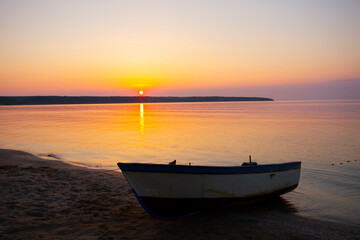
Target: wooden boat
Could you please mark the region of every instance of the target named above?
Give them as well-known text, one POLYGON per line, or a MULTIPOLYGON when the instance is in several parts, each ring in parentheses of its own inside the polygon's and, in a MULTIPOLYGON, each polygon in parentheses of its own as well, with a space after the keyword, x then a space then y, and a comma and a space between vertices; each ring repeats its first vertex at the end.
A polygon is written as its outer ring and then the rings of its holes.
POLYGON ((171 219, 189 215, 217 207, 233 203, 248 203, 264 199, 269 197, 283 194, 293 190, 298 186, 300 174, 301 162, 293 162, 277 164, 270 164, 258 165, 250 161, 250 163, 245 163, 241 166, 205 166, 162 164, 130 163, 118 163, 118 165, 137 198, 145 210, 152 216, 159 219, 171 219))

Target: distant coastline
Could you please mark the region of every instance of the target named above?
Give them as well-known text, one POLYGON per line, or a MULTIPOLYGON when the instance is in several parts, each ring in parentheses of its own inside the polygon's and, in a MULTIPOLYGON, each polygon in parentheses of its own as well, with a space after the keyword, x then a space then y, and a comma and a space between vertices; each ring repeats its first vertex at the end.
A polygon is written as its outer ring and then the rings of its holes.
POLYGON ((271 98, 257 97, 232 97, 210 96, 203 97, 198 96, 186 97, 157 97, 145 96, 141 97, 131 96, 112 96, 108 97, 100 96, 16 96, 12 97, 6 96, 0 96, 0 105, 44 105, 67 104, 102 104, 125 103, 145 103, 180 102, 215 102, 238 101, 275 101, 271 98))

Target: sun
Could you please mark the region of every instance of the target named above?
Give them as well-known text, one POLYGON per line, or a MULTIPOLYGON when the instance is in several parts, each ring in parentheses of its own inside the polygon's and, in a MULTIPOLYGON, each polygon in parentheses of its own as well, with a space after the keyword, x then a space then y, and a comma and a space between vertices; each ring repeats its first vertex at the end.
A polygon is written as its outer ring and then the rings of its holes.
POLYGON ((142 91, 141 89, 139 92, 139 95, 143 95, 144 93, 143 89, 142 91))

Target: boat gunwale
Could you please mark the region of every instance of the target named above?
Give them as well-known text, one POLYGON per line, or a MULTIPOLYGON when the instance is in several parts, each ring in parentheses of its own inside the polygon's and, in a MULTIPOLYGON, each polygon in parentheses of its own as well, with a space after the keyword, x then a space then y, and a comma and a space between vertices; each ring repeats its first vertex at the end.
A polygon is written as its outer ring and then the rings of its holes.
POLYGON ((143 163, 117 163, 118 167, 124 172, 137 172, 160 173, 195 174, 223 174, 227 175, 232 174, 245 174, 264 173, 285 171, 297 169, 301 169, 301 160, 296 162, 292 162, 273 164, 252 165, 242 166, 210 166, 188 165, 173 165, 165 164, 143 163))

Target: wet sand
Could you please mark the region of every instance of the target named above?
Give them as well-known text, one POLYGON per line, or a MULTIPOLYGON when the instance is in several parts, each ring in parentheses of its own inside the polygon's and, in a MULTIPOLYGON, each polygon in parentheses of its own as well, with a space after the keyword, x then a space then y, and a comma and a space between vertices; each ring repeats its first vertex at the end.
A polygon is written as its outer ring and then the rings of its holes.
POLYGON ((70 165, 58 160, 43 159, 25 152, 12 150, 0 149, 0 239, 207 239, 355 239, 360 239, 360 228, 343 224, 318 220, 299 216, 296 212, 296 207, 280 197, 268 202, 249 207, 231 207, 224 210, 177 220, 167 221, 156 220, 148 215, 139 204, 123 176, 119 171, 110 171, 96 170, 70 165))

